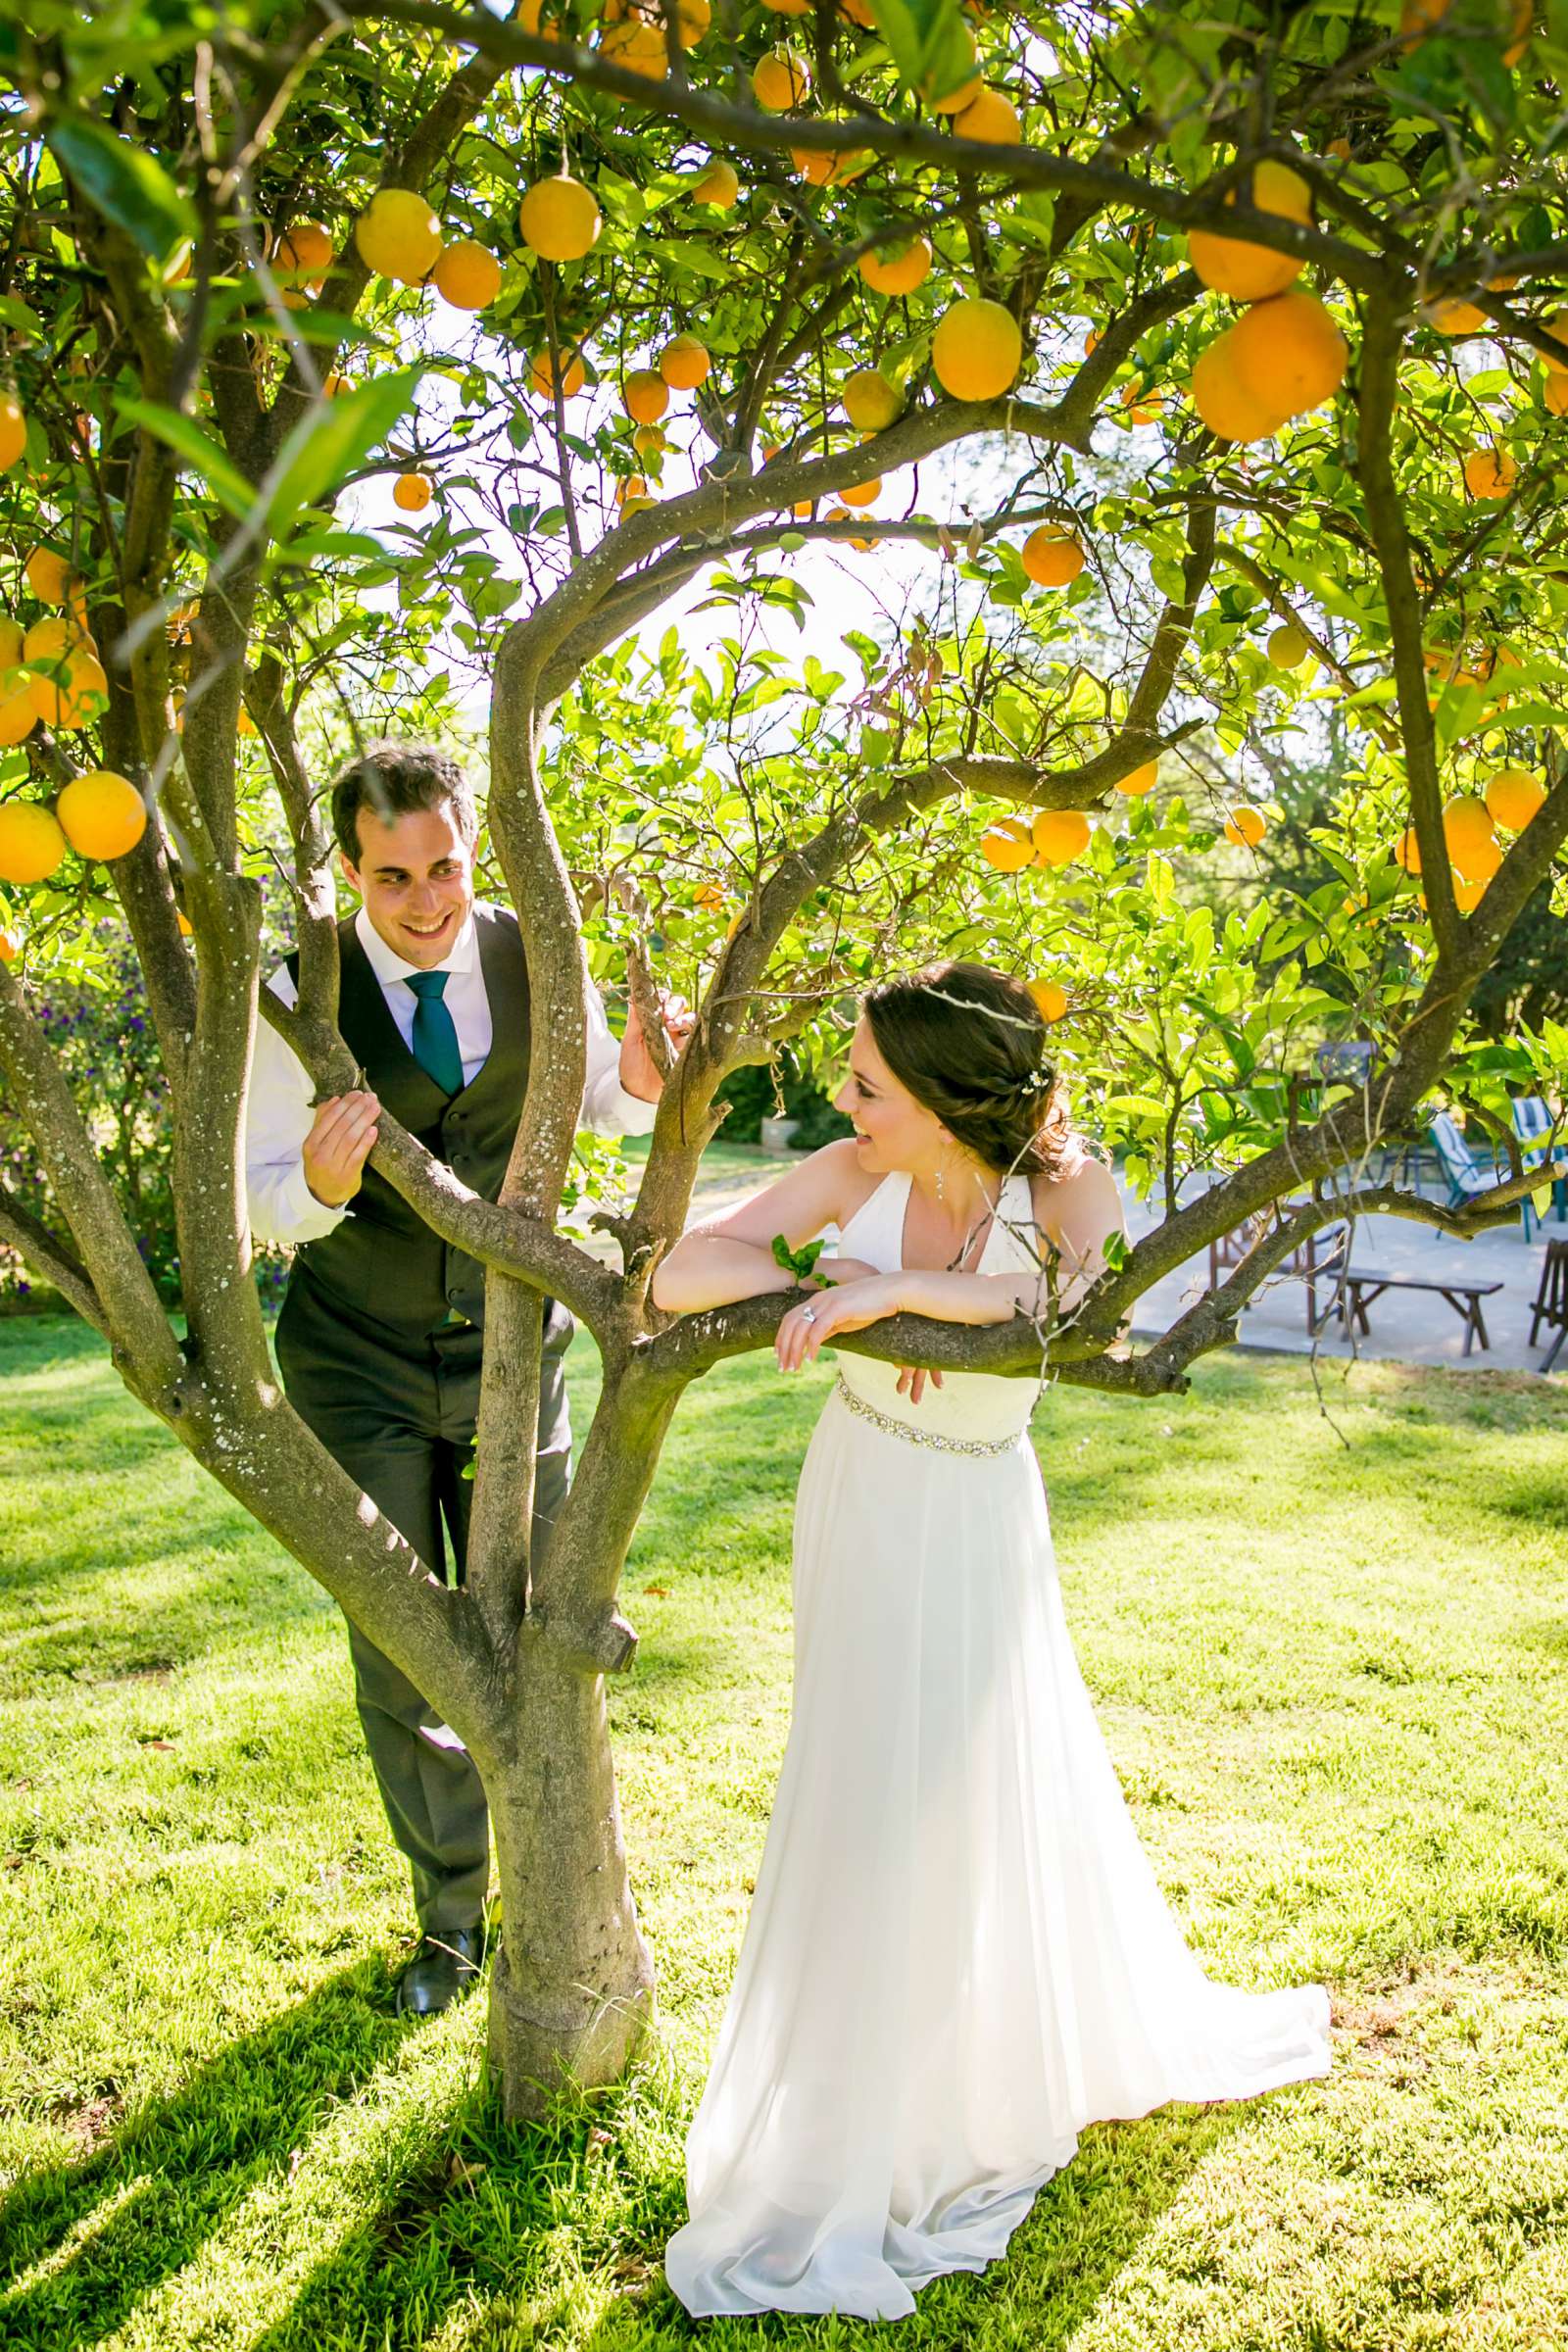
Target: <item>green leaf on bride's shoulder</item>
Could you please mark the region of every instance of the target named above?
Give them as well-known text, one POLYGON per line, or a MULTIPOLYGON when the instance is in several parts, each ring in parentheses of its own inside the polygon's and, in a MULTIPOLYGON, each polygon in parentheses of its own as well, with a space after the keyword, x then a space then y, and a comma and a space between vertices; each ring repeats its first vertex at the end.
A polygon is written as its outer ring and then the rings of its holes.
MULTIPOLYGON (((825 1246, 824 1240, 818 1239, 807 1244, 797 1250, 792 1250, 783 1235, 774 1235, 771 1246, 774 1261, 784 1270, 792 1274, 800 1283, 815 1275, 816 1263, 825 1246)), ((815 1276, 823 1287, 836 1287, 829 1276, 815 1276)))

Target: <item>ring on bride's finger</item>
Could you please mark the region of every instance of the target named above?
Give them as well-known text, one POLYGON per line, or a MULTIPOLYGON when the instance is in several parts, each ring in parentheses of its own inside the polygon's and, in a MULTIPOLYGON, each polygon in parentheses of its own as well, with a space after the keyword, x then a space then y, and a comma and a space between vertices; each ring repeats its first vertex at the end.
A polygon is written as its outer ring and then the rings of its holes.
POLYGON ((812 1307, 808 1305, 801 1308, 800 1313, 804 1322, 815 1322, 815 1313, 812 1307))

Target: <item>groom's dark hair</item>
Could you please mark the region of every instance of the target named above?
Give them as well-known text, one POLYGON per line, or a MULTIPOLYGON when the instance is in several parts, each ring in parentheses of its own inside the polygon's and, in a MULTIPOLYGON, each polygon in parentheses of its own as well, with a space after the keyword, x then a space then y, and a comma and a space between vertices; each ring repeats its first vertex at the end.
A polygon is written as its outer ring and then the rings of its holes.
POLYGON ((367 743, 332 780, 329 789, 333 833, 345 857, 358 867, 365 853, 358 834, 359 811, 367 807, 385 821, 404 814, 450 806, 458 831, 470 848, 477 837, 478 823, 473 794, 457 760, 436 744, 379 739, 367 743))

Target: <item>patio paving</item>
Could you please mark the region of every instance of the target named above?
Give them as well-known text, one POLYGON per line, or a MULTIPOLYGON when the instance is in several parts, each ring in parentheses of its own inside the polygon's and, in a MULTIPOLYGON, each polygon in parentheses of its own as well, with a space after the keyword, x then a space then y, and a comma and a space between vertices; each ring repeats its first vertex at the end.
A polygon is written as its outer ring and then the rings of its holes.
MULTIPOLYGON (((1461 1314, 1437 1293, 1389 1290, 1366 1306, 1371 1335, 1348 1339, 1338 1319, 1320 1326, 1315 1342, 1307 1332, 1304 1277, 1282 1272, 1270 1279, 1240 1317, 1238 1346, 1305 1355, 1315 1348, 1321 1360, 1383 1359, 1473 1370, 1539 1371, 1556 1334, 1543 1324, 1539 1347, 1528 1346, 1532 1308, 1539 1289, 1548 1239, 1568 1237, 1568 1224, 1551 1213, 1526 1244, 1520 1219, 1471 1240, 1456 1241, 1409 1219, 1380 1213, 1357 1218, 1349 1254, 1350 1268, 1429 1280, 1500 1281, 1504 1288, 1480 1302, 1490 1347, 1463 1353, 1465 1329, 1461 1314)), ((1210 1286, 1206 1248, 1145 1294, 1134 1313, 1134 1337, 1152 1338, 1162 1332, 1210 1286)), ((1130 1234, 1135 1241, 1162 1220, 1161 1200, 1139 1201, 1124 1192, 1130 1234)), ((1332 1294, 1332 1278, 1318 1277, 1318 1312, 1324 1312, 1332 1294)), ((1568 1345, 1565 1341, 1550 1378, 1568 1378, 1568 1345)), ((1443 1198, 1428 1180, 1427 1198, 1443 1198)))

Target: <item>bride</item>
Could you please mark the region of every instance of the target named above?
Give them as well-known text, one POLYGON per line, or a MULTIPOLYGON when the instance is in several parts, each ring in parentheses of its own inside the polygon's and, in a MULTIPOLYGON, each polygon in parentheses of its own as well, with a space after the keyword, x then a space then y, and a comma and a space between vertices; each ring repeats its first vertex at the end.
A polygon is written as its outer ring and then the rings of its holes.
MULTIPOLYGON (((1063 1621, 1042 1476, 1026 1434, 1036 1384, 988 1374, 921 1372, 848 1354, 808 1446, 794 1536, 795 1681, 791 1730, 735 1983, 687 2149, 689 2219, 666 2247, 667 2280, 690 2313, 821 2312, 895 2320, 932 2277, 991 2263, 1092 2120, 1140 2116, 1165 2101, 1236 2099, 1329 2071, 1329 2003, 1318 1985, 1250 1993, 1208 1981, 1187 1945, 1135 1834, 1063 1621)), ((902 1311, 977 1325, 1047 1313, 1049 1275, 1067 1313, 1103 1268, 1106 1237, 1125 1230, 1115 1179, 1069 1132, 1041 1016, 1022 984, 972 962, 947 962, 873 988, 864 1002, 839 1104, 856 1128, 740 1206, 688 1232, 657 1271, 655 1303, 684 1313, 797 1286, 770 1251, 780 1233, 793 1250, 834 1225, 840 1249, 815 1268, 831 1284, 784 1315, 775 1341, 781 1370, 797 1369, 835 1336, 902 1311)))

